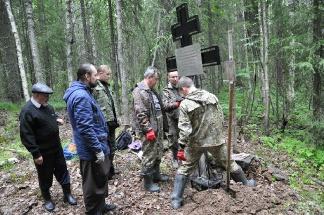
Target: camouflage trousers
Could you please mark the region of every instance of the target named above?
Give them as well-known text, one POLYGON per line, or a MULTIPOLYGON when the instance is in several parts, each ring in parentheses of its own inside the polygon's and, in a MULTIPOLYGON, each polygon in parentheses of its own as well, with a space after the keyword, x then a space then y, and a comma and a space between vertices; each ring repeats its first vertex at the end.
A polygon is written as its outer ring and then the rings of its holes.
POLYGON ((153 142, 150 142, 146 140, 146 134, 140 132, 138 135, 142 143, 142 149, 143 153, 142 158, 142 167, 149 168, 153 167, 156 160, 160 160, 162 157, 164 153, 163 140, 163 119, 162 114, 161 116, 157 116, 158 126, 158 130, 159 131, 155 132, 156 138, 153 142))
MULTIPOLYGON (((227 152, 227 145, 225 144, 221 144, 223 145, 208 147, 185 147, 184 151, 185 151, 184 155, 187 160, 186 161, 182 161, 182 163, 178 170, 177 169, 177 174, 181 174, 187 176, 191 175, 196 168, 200 158, 202 154, 206 151, 207 151, 213 155, 220 163, 224 168, 226 168, 227 152)), ((230 161, 231 172, 236 172, 239 168, 238 164, 231 158, 230 161)))
POLYGON ((169 147, 176 148, 178 149, 178 143, 179 133, 178 124, 178 120, 173 120, 169 119, 168 122, 169 126, 169 130, 167 136, 167 138, 170 144, 169 147))

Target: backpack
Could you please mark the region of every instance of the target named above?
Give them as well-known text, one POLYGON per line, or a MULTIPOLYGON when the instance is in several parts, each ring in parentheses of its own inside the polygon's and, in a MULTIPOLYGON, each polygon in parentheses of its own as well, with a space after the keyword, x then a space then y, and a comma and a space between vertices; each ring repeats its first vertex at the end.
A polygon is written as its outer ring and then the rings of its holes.
POLYGON ((126 130, 122 132, 116 139, 116 144, 115 148, 117 152, 118 151, 123 150, 128 148, 128 145, 132 143, 132 137, 130 133, 126 130))

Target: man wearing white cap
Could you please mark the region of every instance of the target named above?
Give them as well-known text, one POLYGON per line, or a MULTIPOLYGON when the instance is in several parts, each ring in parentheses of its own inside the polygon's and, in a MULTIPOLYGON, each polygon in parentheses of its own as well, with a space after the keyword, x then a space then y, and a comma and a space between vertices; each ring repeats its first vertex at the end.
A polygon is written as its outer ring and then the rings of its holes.
POLYGON ((64 195, 64 202, 67 202, 72 205, 76 205, 77 203, 76 199, 72 196, 70 186, 70 178, 60 141, 58 125, 62 125, 64 121, 56 115, 52 106, 47 103, 49 99, 49 95, 53 93, 52 89, 44 84, 38 83, 33 85, 32 90, 33 96, 25 105, 22 109, 19 117, 20 123, 20 132, 21 142, 32 155, 34 160, 38 175, 39 185, 45 204, 45 209, 48 211, 54 211, 55 206, 51 198, 50 192, 49 190, 53 182, 53 174, 62 187, 64 195))

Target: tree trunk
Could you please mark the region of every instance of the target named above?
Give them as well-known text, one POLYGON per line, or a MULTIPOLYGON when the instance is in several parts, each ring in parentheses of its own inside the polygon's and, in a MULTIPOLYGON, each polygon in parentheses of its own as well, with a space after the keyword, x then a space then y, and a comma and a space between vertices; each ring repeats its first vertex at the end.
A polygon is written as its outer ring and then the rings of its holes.
POLYGON ((81 14, 82 19, 82 23, 84 35, 84 42, 86 53, 86 61, 90 63, 93 63, 91 50, 89 46, 90 40, 88 36, 88 30, 86 20, 86 15, 84 3, 84 0, 80 0, 81 14))
MULTIPOLYGON (((43 75, 45 75, 45 83, 49 86, 53 86, 52 79, 51 64, 51 55, 49 46, 49 42, 47 38, 46 38, 43 43, 44 44, 40 43, 40 48, 43 58, 43 63, 44 67, 43 75)), ((39 23, 40 35, 42 34, 46 34, 46 31, 45 26, 48 24, 45 16, 45 12, 44 1, 42 0, 37 0, 38 14, 37 12, 39 23)))
POLYGON ((161 12, 159 12, 158 15, 158 21, 157 28, 156 37, 156 41, 154 50, 153 57, 152 61, 151 66, 154 66, 155 64, 156 57, 157 53, 159 40, 160 28, 161 16, 161 12))
POLYGON ((8 16, 11 24, 12 32, 15 38, 17 54, 18 59, 18 63, 20 71, 20 74, 22 82, 22 87, 24 95, 25 100, 28 101, 30 98, 28 90, 27 80, 25 71, 24 66, 23 58, 22 56, 21 45, 15 21, 12 11, 11 12, 10 0, 4 0, 5 5, 7 10, 8 16))
POLYGON ((97 51, 95 37, 94 29, 93 24, 93 18, 94 20, 92 9, 92 4, 91 0, 88 0, 88 5, 89 21, 89 30, 91 42, 92 54, 93 64, 96 65, 97 65, 97 51))
POLYGON ((1 70, 0 77, 0 86, 2 86, 3 92, 0 96, 1 100, 11 101, 12 103, 19 104, 21 103, 22 94, 21 83, 20 79, 19 72, 15 42, 13 35, 11 31, 11 27, 10 23, 4 2, 0 0, 0 26, 2 26, 0 33, 0 66, 1 70))
POLYGON ((31 48, 34 72, 35 73, 36 81, 39 83, 45 83, 44 77, 42 71, 42 67, 40 59, 39 52, 37 44, 37 40, 35 36, 35 25, 33 16, 33 12, 32 1, 30 0, 25 0, 26 12, 28 24, 28 30, 29 40, 31 48))
POLYGON ((112 4, 111 0, 108 0, 109 14, 109 21, 111 45, 111 60, 112 68, 110 69, 113 69, 112 76, 114 83, 114 91, 116 95, 116 100, 119 113, 121 113, 121 108, 119 92, 119 87, 118 83, 119 77, 118 73, 119 74, 117 66, 116 46, 115 31, 114 25, 113 14, 112 4))
POLYGON ((117 21, 118 43, 118 59, 121 77, 122 89, 122 102, 124 106, 123 108, 124 118, 124 124, 128 124, 130 123, 129 110, 129 105, 127 89, 127 83, 126 74, 123 56, 123 50, 122 41, 123 43, 122 36, 122 15, 121 0, 116 0, 117 21))
POLYGON ((66 55, 67 63, 66 61, 67 68, 66 68, 68 76, 68 78, 69 86, 74 80, 73 69, 72 65, 73 55, 72 49, 73 41, 73 30, 72 15, 73 13, 71 4, 72 0, 67 0, 65 1, 66 5, 66 14, 65 12, 66 18, 66 55))
MULTIPOLYGON (((323 89, 322 84, 322 78, 324 74, 323 69, 320 68, 320 64, 319 61, 324 58, 324 46, 322 42, 320 45, 316 45, 315 56, 313 79, 313 114, 316 119, 320 119, 321 116, 323 116, 323 102, 324 100, 322 94, 323 89)), ((313 28, 313 44, 318 44, 323 37, 324 36, 323 17, 323 12, 321 12, 320 8, 322 7, 323 9, 323 1, 317 0, 313 0, 314 13, 313 28)))
POLYGON ((263 84, 264 82, 265 101, 265 114, 264 118, 265 128, 265 133, 268 137, 269 135, 269 124, 270 106, 270 92, 269 85, 268 62, 268 43, 269 45, 268 38, 268 30, 267 25, 268 27, 267 18, 267 8, 266 3, 267 5, 267 0, 263 0, 263 24, 264 30, 263 28, 264 36, 264 77, 263 84))

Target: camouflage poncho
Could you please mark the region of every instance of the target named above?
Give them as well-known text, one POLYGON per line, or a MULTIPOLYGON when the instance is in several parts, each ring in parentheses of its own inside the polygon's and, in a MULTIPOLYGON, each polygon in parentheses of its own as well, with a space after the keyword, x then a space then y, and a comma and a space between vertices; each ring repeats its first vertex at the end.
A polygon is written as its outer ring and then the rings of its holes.
POLYGON ((222 135, 223 121, 223 113, 216 96, 204 90, 197 90, 188 94, 185 98, 186 99, 181 102, 180 109, 179 121, 178 125, 180 132, 179 144, 181 144, 190 147, 207 147, 220 145, 224 143, 224 139, 222 135))

